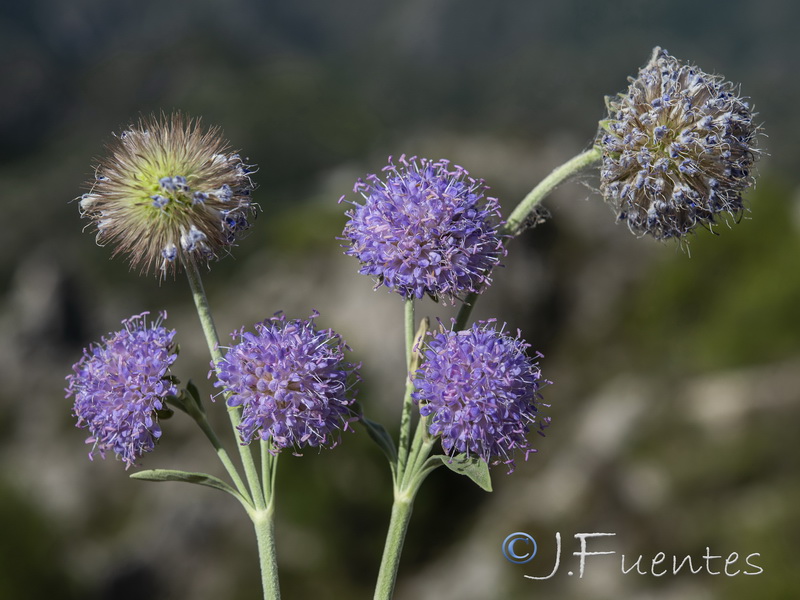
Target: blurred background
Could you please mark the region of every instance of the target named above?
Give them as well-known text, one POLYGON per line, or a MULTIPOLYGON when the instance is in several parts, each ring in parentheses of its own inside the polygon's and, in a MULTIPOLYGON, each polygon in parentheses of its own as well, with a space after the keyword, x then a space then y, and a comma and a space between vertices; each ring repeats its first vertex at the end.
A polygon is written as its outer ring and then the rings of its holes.
MULTIPOLYGON (((360 176, 380 170, 389 154, 446 157, 487 181, 507 212, 550 170, 589 146, 604 111, 603 96, 622 91, 655 46, 740 84, 765 124, 758 186, 748 194, 750 210, 739 223, 695 234, 686 249, 633 237, 594 191, 594 175, 562 186, 545 202, 552 217, 517 241, 474 315, 504 320, 540 350, 553 424, 534 455, 511 475, 496 467, 492 495, 445 469, 432 474, 418 498, 401 566, 396 598, 781 599, 800 598, 794 542, 800 538, 800 451, 796 432, 800 409, 800 178, 797 167, 800 4, 790 0, 641 2, 428 0, 386 1, 130 0, 30 0, 0 6, 0 198, 5 216, 0 225, 0 598, 249 600, 260 596, 255 537, 238 503, 211 489, 130 481, 120 461, 86 460, 85 432, 75 428, 63 381, 84 347, 138 312, 166 309, 183 349, 175 373, 209 393, 208 360, 186 283, 140 276, 94 243, 72 199, 81 195, 106 142, 141 115, 178 109, 221 127, 234 147, 258 166, 260 218, 233 254, 213 265, 205 280, 221 335, 282 311, 299 318, 320 310, 319 324, 340 331, 364 365, 360 398, 368 415, 395 431, 403 382, 401 301, 372 285, 340 247, 345 205, 336 204, 360 176), (642 554, 642 570, 659 551, 671 558, 740 555, 728 572, 746 568, 745 555, 764 570, 759 576, 671 573, 663 577, 620 573, 621 553, 629 566, 642 554), (589 544, 617 555, 589 557, 584 578, 569 577, 579 532, 614 532, 617 537, 589 544), (504 560, 500 542, 514 531, 529 531, 539 542, 539 556, 526 566, 504 560), (523 578, 552 571, 557 531, 563 536, 562 569, 546 582, 523 578)), ((333 451, 281 458, 276 536, 285 598, 370 598, 391 505, 390 472, 376 447, 360 429, 333 451)), ((214 454, 188 420, 178 415, 164 424, 163 442, 141 465, 219 472, 214 454)), ((449 318, 456 310, 425 301, 417 313, 449 318)))

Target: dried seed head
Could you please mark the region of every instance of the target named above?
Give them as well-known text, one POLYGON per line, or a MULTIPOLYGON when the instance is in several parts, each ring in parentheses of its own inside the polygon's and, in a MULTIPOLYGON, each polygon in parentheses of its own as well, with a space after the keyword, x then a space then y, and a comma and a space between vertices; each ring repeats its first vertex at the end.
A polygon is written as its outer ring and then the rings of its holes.
POLYGON ((109 146, 107 156, 100 161, 90 191, 80 198, 81 215, 92 220, 97 230, 97 243, 115 245, 114 254, 122 253, 128 256, 132 268, 160 273, 174 272, 182 261, 203 262, 215 257, 234 242, 237 235, 249 227, 249 221, 256 212, 250 195, 255 187, 250 176, 254 169, 244 163, 238 154, 230 153, 217 128, 203 129, 200 122, 176 113, 168 117, 164 115, 142 119, 138 124, 119 134, 109 146))
POLYGON ((635 235, 649 234, 657 239, 682 237, 699 225, 712 225, 721 212, 736 217, 743 211, 742 192, 754 182, 752 167, 759 153, 756 147, 758 127, 753 124, 751 106, 739 96, 737 87, 719 76, 709 75, 690 65, 684 65, 657 46, 650 60, 631 81, 627 92, 607 99, 608 119, 602 122, 597 141, 603 153, 600 190, 635 235))

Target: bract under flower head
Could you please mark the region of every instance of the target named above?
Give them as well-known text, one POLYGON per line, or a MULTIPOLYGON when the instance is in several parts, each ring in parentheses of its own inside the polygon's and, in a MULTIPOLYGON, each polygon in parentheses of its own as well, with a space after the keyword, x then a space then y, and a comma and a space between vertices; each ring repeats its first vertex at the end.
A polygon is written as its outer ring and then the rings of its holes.
POLYGON ((74 415, 78 418, 77 427, 89 428, 90 436, 85 442, 92 444, 91 459, 96 451, 105 459, 105 452, 111 450, 126 463, 126 469, 135 464, 137 458, 153 449, 161 433, 156 411, 163 410, 166 397, 177 393, 177 387, 169 375, 169 366, 177 359, 173 339, 176 331, 165 329, 160 323, 167 315, 163 312, 155 322, 147 323, 148 312, 123 320, 124 328, 102 338, 101 343, 85 349, 82 359, 73 366, 74 373, 68 376, 67 398, 74 397, 74 415))
POLYGON ((469 330, 440 332, 423 346, 424 362, 414 375, 415 392, 411 395, 419 405, 421 416, 429 418, 429 434, 440 437, 443 449, 449 455, 464 453, 479 457, 488 463, 504 462, 512 472, 515 465, 513 455, 516 450, 524 451, 525 459, 533 450, 526 437, 532 427, 541 432, 550 422, 549 417, 540 416, 540 386, 548 382, 542 379, 536 359, 542 356, 537 352, 532 360, 525 352, 529 345, 518 337, 513 337, 495 328, 492 321, 474 323, 469 330))
POLYGON ((390 157, 384 180, 373 174, 355 184, 354 190, 365 198, 364 205, 355 204, 347 213, 349 219, 343 234, 349 245, 344 253, 358 258, 361 263, 360 273, 374 276, 379 283, 400 294, 404 299, 425 296, 453 299, 482 289, 489 284, 491 271, 505 253, 498 227, 502 224, 497 199, 483 196, 487 188, 482 181, 472 179, 466 171, 446 160, 408 159, 403 155, 395 165, 390 157))
POLYGON ((699 225, 712 225, 719 214, 739 215, 743 209, 742 192, 753 183, 752 167, 759 154, 755 146, 758 131, 749 104, 739 97, 737 87, 719 76, 706 74, 694 66, 684 65, 657 46, 648 64, 631 81, 627 93, 606 100, 610 116, 602 123, 597 142, 603 152, 600 191, 634 233, 651 235, 657 239, 681 237, 699 225))
POLYGON ((214 385, 223 389, 229 406, 242 406, 242 412, 239 430, 243 444, 250 443, 255 436, 271 442, 274 451, 289 447, 322 446, 332 447, 339 442, 338 431, 348 429, 351 420, 352 386, 347 379, 357 381, 359 365, 344 362, 344 352, 349 349, 340 336, 330 329, 316 330, 314 323, 315 313, 308 319, 287 320, 283 313, 255 326, 255 333, 240 331, 232 335, 240 339, 239 343, 229 348, 224 358, 217 366, 217 380, 214 385))
POLYGON ((80 198, 81 215, 91 219, 96 226, 98 244, 115 244, 114 254, 127 254, 133 268, 161 273, 174 272, 182 261, 208 261, 233 244, 238 234, 248 228, 256 209, 250 198, 254 185, 250 178, 253 169, 244 163, 238 154, 230 153, 217 128, 203 129, 199 121, 177 115, 146 118, 117 136, 108 148, 108 155, 99 162, 90 192, 80 198))

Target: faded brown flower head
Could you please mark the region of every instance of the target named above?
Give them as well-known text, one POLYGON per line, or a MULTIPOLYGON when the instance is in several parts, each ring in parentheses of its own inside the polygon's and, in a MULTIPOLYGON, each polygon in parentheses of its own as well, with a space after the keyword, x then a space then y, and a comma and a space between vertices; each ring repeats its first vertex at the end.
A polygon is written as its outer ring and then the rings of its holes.
POLYGON ((119 134, 108 146, 108 152, 96 168, 94 180, 90 184, 90 192, 80 198, 81 216, 91 219, 97 230, 97 244, 114 244, 114 255, 121 253, 127 256, 133 269, 161 274, 175 271, 183 261, 206 262, 233 244, 238 234, 248 228, 256 207, 250 199, 254 186, 249 175, 254 171, 235 153, 229 153, 228 144, 222 139, 218 128, 203 129, 199 120, 176 114, 141 119, 138 124, 119 134))
POLYGON ((751 106, 738 95, 738 87, 719 76, 706 74, 695 66, 684 64, 657 46, 650 60, 630 82, 627 92, 607 99, 608 118, 602 122, 597 142, 603 153, 600 188, 603 195, 634 233, 651 235, 657 239, 680 238, 699 225, 711 227, 721 213, 737 217, 743 210, 742 192, 754 182, 752 167, 759 154, 756 144, 758 127, 753 124, 751 106))

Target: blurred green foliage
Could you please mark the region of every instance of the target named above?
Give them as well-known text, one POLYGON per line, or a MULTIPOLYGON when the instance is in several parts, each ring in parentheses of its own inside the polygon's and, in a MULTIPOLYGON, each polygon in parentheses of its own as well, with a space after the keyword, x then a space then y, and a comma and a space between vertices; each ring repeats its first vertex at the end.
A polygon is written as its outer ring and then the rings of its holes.
POLYGON ((68 569, 68 565, 64 559, 68 552, 61 528, 36 509, 36 504, 21 495, 6 483, 0 480, 0 529, 2 536, 0 546, 0 598, 57 598, 67 600, 86 599, 87 590, 68 569))
POLYGON ((739 225, 720 223, 711 235, 701 231, 690 239, 682 253, 655 266, 631 295, 629 311, 623 311, 623 327, 629 342, 644 352, 639 355, 643 367, 662 367, 674 372, 690 373, 771 362, 797 354, 800 350, 800 337, 794 324, 800 302, 800 277, 796 276, 796 262, 800 252, 800 220, 795 192, 785 179, 767 176, 760 180, 756 190, 748 194, 751 208, 739 225))

